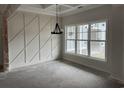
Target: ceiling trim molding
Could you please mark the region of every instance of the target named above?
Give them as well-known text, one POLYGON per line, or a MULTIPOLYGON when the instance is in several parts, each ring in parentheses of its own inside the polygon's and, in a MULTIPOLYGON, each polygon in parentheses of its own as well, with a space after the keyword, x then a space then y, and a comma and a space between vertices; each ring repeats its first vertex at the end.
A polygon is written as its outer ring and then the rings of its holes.
POLYGON ((50 11, 45 11, 45 9, 33 7, 31 6, 26 6, 22 5, 16 10, 18 11, 31 12, 32 13, 43 14, 48 15, 55 16, 55 13, 50 11))
MULTIPOLYGON (((87 4, 89 5, 85 4, 87 5, 81 4, 83 5, 79 4, 78 5, 74 7, 70 5, 67 5, 61 4, 61 6, 64 6, 69 8, 70 9, 65 10, 58 13, 60 17, 62 16, 66 16, 75 14, 81 12, 82 12, 95 8, 102 6, 104 5, 93 5, 87 4), (68 7, 70 7, 72 8, 70 8, 68 7)), ((21 5, 20 6, 17 10, 18 11, 31 12, 32 13, 43 14, 47 15, 56 16, 56 11, 51 11, 50 9, 54 7, 55 8, 56 8, 54 3, 53 5, 51 5, 46 8, 40 8, 31 6, 21 5)))

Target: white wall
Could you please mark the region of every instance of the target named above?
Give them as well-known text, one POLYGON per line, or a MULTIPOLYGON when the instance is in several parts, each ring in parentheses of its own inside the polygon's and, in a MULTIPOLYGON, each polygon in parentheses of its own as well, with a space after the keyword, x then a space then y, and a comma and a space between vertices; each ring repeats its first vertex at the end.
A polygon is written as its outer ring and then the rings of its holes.
MULTIPOLYGON (((124 31, 124 12, 124 7, 122 7, 122 31, 124 31)), ((124 32, 123 33, 123 65, 122 63, 123 69, 123 74, 124 72, 124 32)), ((124 73, 123 76, 124 78, 124 73)))
POLYGON ((2 16, 0 14, 0 65, 1 65, 3 61, 3 57, 2 48, 2 16))
POLYGON ((113 37, 111 39, 112 42, 110 42, 111 46, 111 50, 109 53, 110 55, 110 52, 111 52, 111 56, 109 57, 111 60, 110 62, 109 60, 109 65, 112 77, 120 80, 124 81, 123 74, 124 74, 123 71, 123 37, 122 22, 122 9, 121 7, 113 6, 112 7, 112 13, 111 15, 112 17, 109 23, 110 23, 109 28, 109 29, 111 32, 110 31, 109 36, 113 37))
MULTIPOLYGON (((63 26, 70 24, 75 24, 88 22, 92 22, 98 20, 102 20, 106 19, 108 20, 108 24, 107 41, 107 62, 99 61, 101 60, 90 59, 85 57, 73 55, 67 54, 63 52, 63 58, 69 60, 70 60, 77 63, 84 65, 100 70, 110 73, 112 77, 116 78, 116 79, 124 81, 123 77, 124 73, 123 64, 123 45, 123 41, 122 18, 122 7, 119 7, 111 5, 106 5, 95 9, 89 10, 88 11, 77 14, 70 16, 63 17, 63 26)), ((63 48, 64 50, 64 45, 63 48)), ((64 40, 63 41, 64 43, 64 40)))
POLYGON ((55 18, 51 16, 34 14, 30 13, 20 12, 16 12, 13 16, 8 19, 8 32, 9 50, 9 57, 10 69, 34 64, 51 60, 58 59, 60 56, 60 50, 61 46, 60 42, 61 38, 60 35, 51 35, 51 30, 52 32, 55 24, 55 18))

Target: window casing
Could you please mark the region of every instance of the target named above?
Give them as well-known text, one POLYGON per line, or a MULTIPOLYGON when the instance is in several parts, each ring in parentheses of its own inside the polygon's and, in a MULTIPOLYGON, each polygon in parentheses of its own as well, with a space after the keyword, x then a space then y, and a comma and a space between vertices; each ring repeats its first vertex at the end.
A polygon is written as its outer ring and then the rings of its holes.
POLYGON ((106 26, 107 28, 106 23, 107 25, 106 21, 102 21, 98 22, 95 22, 84 24, 70 26, 66 26, 65 29, 65 41, 66 41, 65 43, 66 47, 65 52, 67 53, 71 53, 75 54, 84 55, 86 56, 95 58, 100 59, 106 60, 106 33, 107 31, 106 26))

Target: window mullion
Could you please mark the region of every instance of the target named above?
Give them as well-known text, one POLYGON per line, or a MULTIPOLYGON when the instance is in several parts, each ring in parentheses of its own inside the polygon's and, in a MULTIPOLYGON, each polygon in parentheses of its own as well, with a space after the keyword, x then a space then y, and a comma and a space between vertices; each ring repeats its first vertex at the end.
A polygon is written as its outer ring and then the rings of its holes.
POLYGON ((77 54, 77 24, 75 27, 75 54, 77 54))
POLYGON ((67 52, 67 27, 65 27, 65 52, 67 52))
POLYGON ((90 45, 91 33, 91 24, 89 24, 88 35, 88 56, 90 56, 90 45))

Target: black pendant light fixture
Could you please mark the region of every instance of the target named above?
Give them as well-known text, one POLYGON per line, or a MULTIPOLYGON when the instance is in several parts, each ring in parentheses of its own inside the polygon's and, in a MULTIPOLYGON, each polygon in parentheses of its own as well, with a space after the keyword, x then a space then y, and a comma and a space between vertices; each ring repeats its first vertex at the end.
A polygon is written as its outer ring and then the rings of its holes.
POLYGON ((53 32, 50 33, 53 34, 62 34, 62 32, 59 25, 59 19, 58 14, 57 3, 56 5, 56 23, 55 28, 53 32))

